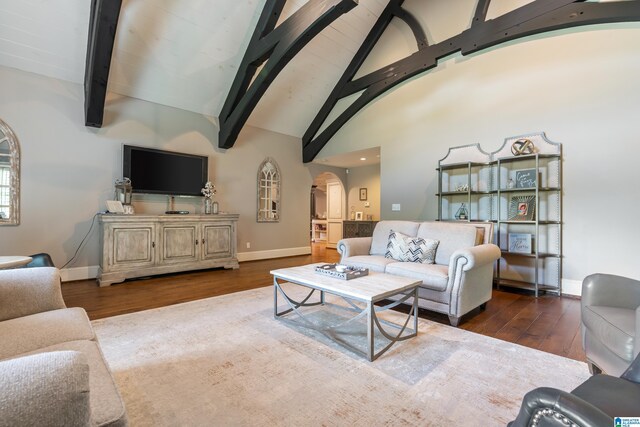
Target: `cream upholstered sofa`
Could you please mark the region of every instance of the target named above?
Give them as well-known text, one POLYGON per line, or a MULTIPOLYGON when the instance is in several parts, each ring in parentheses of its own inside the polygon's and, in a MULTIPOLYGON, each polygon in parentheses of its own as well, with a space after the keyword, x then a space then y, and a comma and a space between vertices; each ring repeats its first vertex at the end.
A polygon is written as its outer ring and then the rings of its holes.
POLYGON ((127 422, 124 405, 105 361, 86 313, 82 308, 66 308, 61 293, 59 271, 55 268, 42 267, 0 271, 0 426, 126 426, 127 422))
POLYGON ((338 242, 337 249, 342 256, 341 264, 367 268, 374 271, 421 279, 422 283, 418 291, 420 307, 447 314, 452 325, 457 326, 461 317, 477 307, 482 306, 491 299, 494 263, 502 255, 499 247, 491 243, 493 232, 493 223, 462 224, 446 222, 381 221, 376 224, 372 237, 344 239, 338 242), (439 240, 434 264, 426 264, 414 262, 399 262, 394 259, 385 257, 390 234, 392 230, 406 235, 439 240))

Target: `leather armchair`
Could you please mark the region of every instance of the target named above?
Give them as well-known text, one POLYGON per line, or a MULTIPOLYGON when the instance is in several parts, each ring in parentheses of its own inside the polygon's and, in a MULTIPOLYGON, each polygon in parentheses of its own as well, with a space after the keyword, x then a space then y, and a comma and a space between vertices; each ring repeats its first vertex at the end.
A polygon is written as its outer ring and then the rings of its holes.
POLYGON ((565 392, 557 389, 544 387, 535 389, 526 394, 517 417, 508 427, 524 427, 579 426, 583 427, 614 426, 614 419, 618 417, 640 417, 640 355, 633 362, 620 378, 607 375, 594 375, 570 393, 565 392))
POLYGON ((582 287, 581 308, 582 328, 582 341, 591 373, 605 372, 610 375, 617 376, 621 375, 627 368, 640 352, 640 340, 637 336, 640 332, 640 281, 618 276, 606 274, 593 274, 584 279, 582 287))

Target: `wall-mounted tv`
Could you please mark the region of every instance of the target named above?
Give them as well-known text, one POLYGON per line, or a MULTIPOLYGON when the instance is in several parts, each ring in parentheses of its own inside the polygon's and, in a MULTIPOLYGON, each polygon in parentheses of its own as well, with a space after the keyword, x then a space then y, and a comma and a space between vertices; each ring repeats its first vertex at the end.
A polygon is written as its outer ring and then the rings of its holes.
POLYGON ((131 179, 133 193, 143 193, 188 196, 201 196, 201 191, 208 179, 208 157, 189 154, 128 145, 123 145, 123 176, 131 179))

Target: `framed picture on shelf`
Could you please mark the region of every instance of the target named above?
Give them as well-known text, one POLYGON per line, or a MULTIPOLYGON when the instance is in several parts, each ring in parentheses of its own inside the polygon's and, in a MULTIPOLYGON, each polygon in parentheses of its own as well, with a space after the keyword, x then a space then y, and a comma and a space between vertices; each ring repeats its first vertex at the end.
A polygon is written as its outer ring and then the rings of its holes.
POLYGON ((512 196, 510 199, 508 214, 508 221, 533 221, 535 218, 535 195, 528 195, 526 196, 512 196))
POLYGON ((367 201, 367 188, 360 188, 359 191, 359 200, 362 201, 367 201))
POLYGON ((518 253, 531 254, 532 252, 532 234, 516 233, 508 233, 508 252, 518 253))
POLYGON ((361 211, 357 212, 356 211, 355 220, 358 221, 362 221, 363 219, 363 212, 361 211))
POLYGON ((519 170, 515 171, 515 188, 535 188, 537 184, 537 171, 534 167, 534 169, 527 169, 519 170))

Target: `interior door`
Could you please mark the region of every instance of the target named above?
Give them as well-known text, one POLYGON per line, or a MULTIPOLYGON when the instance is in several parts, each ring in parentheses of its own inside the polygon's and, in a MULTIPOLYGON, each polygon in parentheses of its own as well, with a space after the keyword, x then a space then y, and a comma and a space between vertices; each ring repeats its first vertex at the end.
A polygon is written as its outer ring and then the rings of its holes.
POLYGON ((344 191, 341 183, 337 181, 327 181, 327 247, 332 248, 336 248, 339 240, 342 239, 342 223, 344 212, 344 191))

